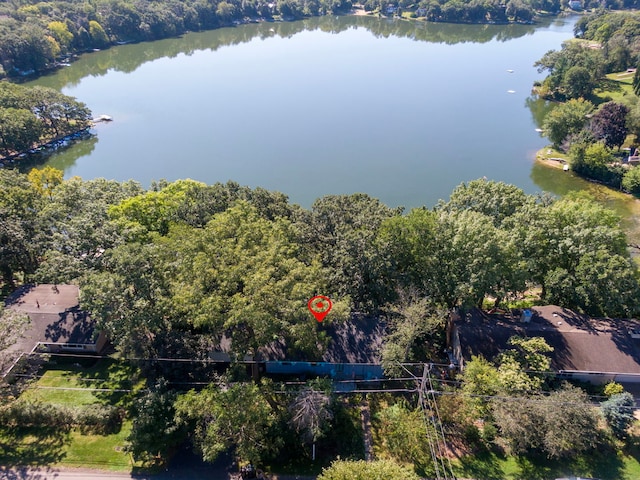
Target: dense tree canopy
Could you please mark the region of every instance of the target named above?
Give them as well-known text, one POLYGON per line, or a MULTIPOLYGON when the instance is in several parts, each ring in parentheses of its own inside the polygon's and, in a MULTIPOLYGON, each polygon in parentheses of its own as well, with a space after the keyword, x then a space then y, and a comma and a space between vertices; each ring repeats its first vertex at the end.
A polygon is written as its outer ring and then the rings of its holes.
POLYGON ((53 89, 38 86, 29 88, 0 81, 0 154, 5 157, 26 151, 40 143, 86 129, 90 123, 90 110, 82 103, 53 89))
MULTIPOLYGON (((164 462, 171 448, 187 436, 206 460, 213 460, 224 450, 233 449, 239 459, 256 463, 280 454, 308 458, 311 444, 329 457, 358 436, 360 421, 344 413, 348 407, 318 385, 293 386, 246 382, 248 373, 236 363, 222 380, 209 368, 212 351, 224 350, 232 361, 248 355, 320 360, 328 345, 330 324, 340 325, 367 312, 366 320, 386 327, 381 352, 387 374, 406 374, 400 362, 447 361, 445 349, 446 321, 451 309, 522 301, 525 288, 540 292, 540 300, 595 315, 630 316, 640 312, 638 274, 629 256, 617 216, 583 195, 569 195, 561 199, 527 195, 515 186, 480 179, 460 186, 433 209, 395 210, 363 194, 323 197, 309 211, 289 204, 285 195, 230 183, 209 185, 189 180, 156 183, 148 190, 133 182, 64 180, 56 170, 44 169, 25 174, 5 169, 0 171, 0 257, 4 286, 16 281, 75 282, 81 286, 81 302, 107 334, 120 355, 138 361, 149 383, 129 412, 134 419, 126 448, 136 458, 147 463, 164 462), (334 307, 321 324, 307 312, 307 300, 318 293, 331 297, 334 307)), ((460 391, 446 380, 435 388, 451 388, 437 402, 445 430, 457 425, 474 432, 476 420, 487 422, 481 433, 489 438, 492 427, 516 453, 567 459, 588 451, 598 430, 592 410, 574 390, 546 393, 549 347, 541 339, 516 337, 494 364, 478 357, 467 363, 460 391), (555 413, 534 406, 547 402, 576 404, 555 413), (570 443, 571 436, 585 434, 588 439, 570 443)), ((424 436, 439 425, 424 426, 424 412, 413 405, 393 400, 379 406, 373 421, 384 435, 386 456, 409 464, 427 476, 433 467, 424 436)), ((410 478, 413 473, 388 461, 377 466, 353 464, 348 477, 375 472, 410 478)), ((624 405, 606 405, 611 430, 620 435, 625 426, 624 405)), ((325 470, 324 475, 341 475, 339 463, 325 470)), ((426 415, 435 418, 435 406, 428 406, 426 415)))

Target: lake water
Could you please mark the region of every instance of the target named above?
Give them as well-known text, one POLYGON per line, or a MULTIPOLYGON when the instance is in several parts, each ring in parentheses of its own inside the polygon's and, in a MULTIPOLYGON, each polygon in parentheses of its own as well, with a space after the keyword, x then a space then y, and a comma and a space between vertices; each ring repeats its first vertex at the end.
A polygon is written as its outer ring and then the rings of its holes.
POLYGON ((97 136, 52 157, 47 164, 64 169, 66 177, 135 179, 147 187, 152 180, 190 178, 209 183, 232 181, 286 193, 292 201, 306 207, 321 195, 365 192, 392 206, 432 206, 460 183, 482 177, 513 183, 531 194, 545 188, 532 178, 534 153, 548 143, 536 130, 545 106, 531 98, 532 82, 545 76, 532 66, 543 54, 571 37, 575 19, 550 19, 534 26, 459 25, 433 24, 358 16, 314 18, 292 23, 261 23, 186 35, 181 38, 121 46, 87 55, 60 71, 31 83, 54 87, 85 102, 95 115, 110 114, 115 121, 95 127, 97 136))

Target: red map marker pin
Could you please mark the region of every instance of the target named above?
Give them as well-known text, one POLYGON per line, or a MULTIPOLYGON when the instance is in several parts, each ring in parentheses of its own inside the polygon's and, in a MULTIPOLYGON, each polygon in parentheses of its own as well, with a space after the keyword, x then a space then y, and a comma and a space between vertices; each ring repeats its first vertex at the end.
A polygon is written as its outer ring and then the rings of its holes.
POLYGON ((308 303, 308 308, 312 314, 318 322, 322 322, 332 308, 332 302, 327 296, 318 295, 311 298, 308 303))

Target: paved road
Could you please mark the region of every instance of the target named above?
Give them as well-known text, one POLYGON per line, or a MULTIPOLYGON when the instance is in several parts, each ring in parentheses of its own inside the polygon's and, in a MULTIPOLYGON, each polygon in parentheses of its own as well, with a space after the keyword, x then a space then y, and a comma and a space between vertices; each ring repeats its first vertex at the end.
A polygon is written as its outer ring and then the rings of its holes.
MULTIPOLYGON (((239 476, 232 475, 227 473, 203 472, 199 474, 193 471, 187 472, 183 471, 167 472, 155 475, 136 475, 102 472, 87 470, 59 470, 54 468, 34 469, 6 469, 0 466, 0 479, 5 480, 202 480, 224 480, 239 479, 239 476)), ((314 480, 316 477, 298 476, 282 476, 275 475, 267 477, 271 480, 314 480)))

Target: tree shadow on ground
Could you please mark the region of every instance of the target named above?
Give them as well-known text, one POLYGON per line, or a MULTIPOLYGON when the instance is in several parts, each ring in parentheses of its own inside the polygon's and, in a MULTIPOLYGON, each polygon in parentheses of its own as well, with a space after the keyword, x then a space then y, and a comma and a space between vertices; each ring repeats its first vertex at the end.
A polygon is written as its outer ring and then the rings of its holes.
POLYGON ((603 480, 612 480, 624 478, 624 464, 614 449, 609 446, 600 446, 602 447, 569 460, 551 460, 544 456, 528 457, 518 457, 516 461, 519 470, 515 476, 520 480, 546 480, 550 478, 581 476, 594 477, 603 480))
POLYGON ((7 467, 20 466, 41 466, 53 464, 62 460, 65 455, 65 446, 70 443, 70 435, 68 430, 50 427, 34 428, 13 428, 5 427, 0 429, 0 464, 7 467))
POLYGON ((555 476, 551 473, 555 470, 551 467, 551 463, 538 458, 532 459, 524 457, 517 457, 516 462, 519 470, 516 475, 516 478, 523 480, 546 480, 555 476))
POLYGON ((505 478, 504 472, 500 464, 499 458, 493 453, 488 451, 484 451, 477 454, 465 456, 459 459, 459 468, 457 468, 457 475, 466 478, 477 478, 485 480, 501 480, 505 478))
POLYGON ((49 468, 34 470, 24 467, 15 468, 0 466, 0 478, 7 480, 45 480, 51 476, 55 472, 53 469, 49 468))
POLYGON ((613 448, 607 447, 596 450, 590 453, 577 458, 571 464, 573 475, 588 476, 598 478, 602 480, 615 480, 624 478, 624 462, 613 448))
POLYGON ((589 97, 589 99, 595 106, 599 106, 600 104, 608 102, 612 100, 610 96, 601 94, 604 92, 613 92, 615 93, 623 91, 623 84, 618 81, 606 78, 601 80, 594 94, 589 97))
POLYGON ((109 359, 102 359, 96 362, 84 364, 79 362, 69 363, 57 366, 66 371, 65 377, 77 378, 89 388, 94 388, 93 395, 103 404, 108 405, 128 407, 134 396, 132 389, 139 376, 137 369, 128 362, 109 359))

